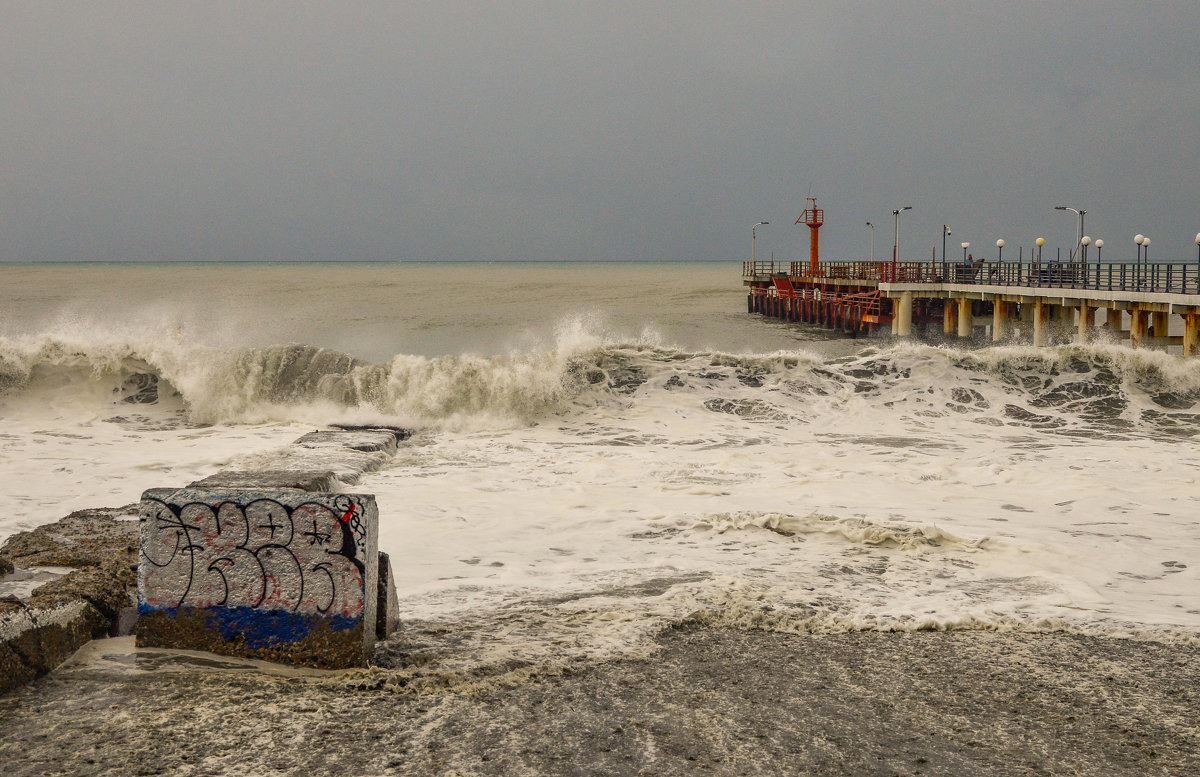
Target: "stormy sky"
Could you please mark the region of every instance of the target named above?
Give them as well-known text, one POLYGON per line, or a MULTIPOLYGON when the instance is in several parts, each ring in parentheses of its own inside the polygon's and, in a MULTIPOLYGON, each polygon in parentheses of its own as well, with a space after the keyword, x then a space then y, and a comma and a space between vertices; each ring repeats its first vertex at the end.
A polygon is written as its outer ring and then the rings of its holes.
POLYGON ((1049 253, 1073 245, 1077 218, 1053 205, 1087 209, 1086 233, 1105 240, 1104 258, 1134 260, 1134 233, 1152 236, 1152 260, 1196 259, 1200 215, 1200 4, 1193 0, 1153 2, 706 2, 213 2, 0 2, 0 260, 736 260, 749 259, 751 225, 758 220, 758 259, 807 257, 807 229, 793 225, 811 193, 825 211, 822 258, 866 259, 874 221, 876 259, 891 254, 894 208, 911 204, 899 228, 901 259, 941 254, 942 224, 951 226, 950 255, 966 239, 975 254, 994 255, 996 238, 1006 239, 1006 260, 1044 235, 1049 253))

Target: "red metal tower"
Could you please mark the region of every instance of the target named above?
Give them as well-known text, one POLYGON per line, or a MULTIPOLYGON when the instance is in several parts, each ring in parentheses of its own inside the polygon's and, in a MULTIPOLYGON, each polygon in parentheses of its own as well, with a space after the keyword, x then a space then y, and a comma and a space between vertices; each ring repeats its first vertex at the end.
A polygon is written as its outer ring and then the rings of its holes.
POLYGON ((810 262, 809 273, 811 277, 817 276, 819 269, 818 230, 823 224, 823 209, 816 208, 816 198, 808 197, 812 207, 805 210, 794 224, 803 223, 810 228, 810 262))

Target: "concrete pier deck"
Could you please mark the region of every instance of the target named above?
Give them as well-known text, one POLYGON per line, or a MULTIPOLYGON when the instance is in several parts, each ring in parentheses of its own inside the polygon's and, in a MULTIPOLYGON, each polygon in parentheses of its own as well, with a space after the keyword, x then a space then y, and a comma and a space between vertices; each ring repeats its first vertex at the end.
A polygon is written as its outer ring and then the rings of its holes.
POLYGON ((910 337, 940 322, 944 336, 971 337, 983 327, 996 343, 1018 338, 1040 346, 1065 340, 1086 341, 1103 329, 1113 336, 1127 338, 1131 348, 1180 346, 1182 354, 1195 357, 1200 351, 1200 264, 987 262, 968 264, 933 262, 836 262, 804 263, 744 262, 743 283, 748 289, 748 311, 793 321, 817 324, 852 332, 874 331, 889 325, 894 336, 910 337), (1183 335, 1171 335, 1172 329, 1181 330, 1183 335))

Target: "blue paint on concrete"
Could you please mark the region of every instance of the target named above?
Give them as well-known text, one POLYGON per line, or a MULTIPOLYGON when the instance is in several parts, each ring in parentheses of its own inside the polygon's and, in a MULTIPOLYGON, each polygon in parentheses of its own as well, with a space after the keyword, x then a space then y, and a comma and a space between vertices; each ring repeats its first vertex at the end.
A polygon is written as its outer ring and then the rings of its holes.
POLYGON ((359 618, 341 615, 323 616, 306 615, 277 610, 264 610, 247 607, 231 607, 217 606, 200 609, 188 608, 155 608, 139 602, 139 616, 154 612, 160 612, 170 618, 197 613, 204 613, 207 627, 219 633, 224 640, 233 641, 240 636, 248 648, 255 649, 267 648, 280 644, 300 641, 309 635, 318 622, 326 622, 330 630, 338 631, 351 629, 360 622, 359 618))

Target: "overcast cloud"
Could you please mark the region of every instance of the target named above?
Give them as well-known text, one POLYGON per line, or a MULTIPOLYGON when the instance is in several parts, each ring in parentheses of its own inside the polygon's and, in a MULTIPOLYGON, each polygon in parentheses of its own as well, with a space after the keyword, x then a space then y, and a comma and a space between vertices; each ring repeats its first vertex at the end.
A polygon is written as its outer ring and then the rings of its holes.
POLYGON ((826 259, 865 258, 874 221, 876 258, 891 254, 894 207, 912 205, 901 224, 901 258, 928 258, 949 223, 952 255, 963 239, 992 256, 996 238, 1007 240, 1006 259, 1041 235, 1065 252, 1075 237, 1075 217, 1053 205, 1087 209, 1086 232, 1107 242, 1103 257, 1134 259, 1133 234, 1151 235, 1154 260, 1195 259, 1200 219, 1200 2, 1157 2, 572 2, 438 3, 0 2, 0 260, 649 260, 749 258, 751 225, 759 219, 758 258, 807 256, 807 229, 793 225, 811 192, 825 212, 821 252, 826 259))

